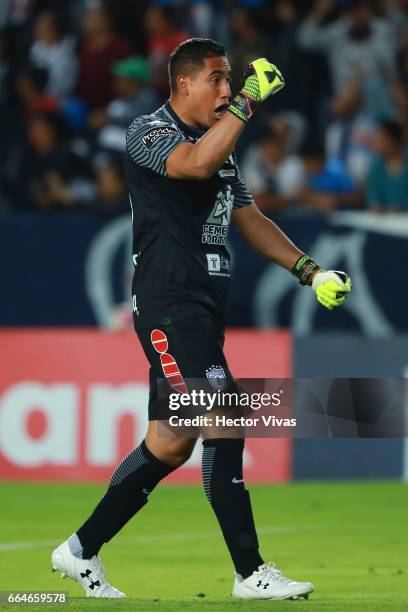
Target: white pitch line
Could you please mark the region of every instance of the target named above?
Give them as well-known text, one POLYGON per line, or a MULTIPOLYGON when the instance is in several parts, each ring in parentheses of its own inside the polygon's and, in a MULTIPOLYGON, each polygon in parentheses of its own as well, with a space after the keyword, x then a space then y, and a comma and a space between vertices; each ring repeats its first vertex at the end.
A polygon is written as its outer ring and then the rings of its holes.
MULTIPOLYGON (((215 539, 220 537, 220 532, 214 531, 212 532, 185 532, 169 534, 146 535, 134 536, 121 540, 120 544, 132 543, 131 544, 155 542, 167 542, 197 540, 203 540, 211 538, 215 539)), ((331 525, 317 525, 293 526, 266 526, 257 528, 257 532, 264 535, 271 534, 292 533, 331 529, 331 525)), ((46 548, 60 544, 62 540, 42 540, 27 542, 18 542, 0 543, 0 552, 8 552, 41 548, 46 548)), ((361 524, 352 525, 348 524, 342 526, 349 528, 355 526, 360 528, 361 524)))
POLYGON ((18 550, 23 550, 39 548, 43 548, 55 545, 61 542, 60 540, 39 540, 41 541, 27 542, 18 542, 4 543, 0 543, 0 552, 6 552, 18 550))
MULTIPOLYGON (((177 541, 202 540, 210 538, 216 539, 220 537, 220 532, 185 532, 169 534, 148 535, 144 535, 129 537, 121 541, 121 544, 128 543, 168 542, 177 541)), ((332 527, 328 525, 320 525, 296 526, 269 526, 257 528, 257 532, 265 535, 269 534, 292 533, 329 529, 332 527)), ((41 540, 29 542, 20 542, 0 543, 0 552, 5 552, 41 548, 57 545, 61 543, 61 539, 57 540, 41 540)), ((347 527, 359 527, 362 525, 347 525, 347 527)))

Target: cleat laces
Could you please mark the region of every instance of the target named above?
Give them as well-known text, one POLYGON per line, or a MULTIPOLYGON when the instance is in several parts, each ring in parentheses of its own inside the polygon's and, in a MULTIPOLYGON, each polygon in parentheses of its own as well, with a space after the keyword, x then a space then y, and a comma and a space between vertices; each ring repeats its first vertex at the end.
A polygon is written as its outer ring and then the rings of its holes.
POLYGON ((260 575, 264 579, 270 580, 287 584, 293 584, 295 581, 283 575, 281 571, 276 567, 275 563, 266 563, 259 567, 258 571, 254 572, 255 574, 260 575))

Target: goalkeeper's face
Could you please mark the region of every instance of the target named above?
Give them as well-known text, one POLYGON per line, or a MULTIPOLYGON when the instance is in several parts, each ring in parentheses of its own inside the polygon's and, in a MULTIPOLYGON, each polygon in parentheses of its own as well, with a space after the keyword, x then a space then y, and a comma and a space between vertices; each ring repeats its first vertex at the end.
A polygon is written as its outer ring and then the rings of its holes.
POLYGON ((224 114, 230 102, 231 96, 230 82, 231 80, 231 69, 227 57, 213 57, 204 59, 204 67, 201 68, 190 77, 186 77, 186 95, 184 99, 188 108, 186 109, 188 113, 198 126, 206 128, 210 127, 216 123, 224 114))

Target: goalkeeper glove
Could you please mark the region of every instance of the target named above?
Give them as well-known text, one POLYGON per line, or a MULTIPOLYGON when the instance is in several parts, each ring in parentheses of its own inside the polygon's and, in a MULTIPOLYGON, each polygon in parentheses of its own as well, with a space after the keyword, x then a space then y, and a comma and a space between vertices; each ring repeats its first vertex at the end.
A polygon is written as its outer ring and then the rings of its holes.
POLYGON ((261 102, 284 87, 284 80, 281 73, 276 66, 264 58, 259 58, 249 64, 244 75, 244 86, 240 92, 235 97, 228 108, 229 111, 234 114, 243 121, 247 123, 261 102))
POLYGON ((297 261, 291 272, 299 279, 301 285, 311 285, 316 294, 317 300, 325 307, 330 310, 341 305, 345 300, 351 289, 351 279, 345 272, 339 271, 325 271, 306 255, 302 255, 297 261))

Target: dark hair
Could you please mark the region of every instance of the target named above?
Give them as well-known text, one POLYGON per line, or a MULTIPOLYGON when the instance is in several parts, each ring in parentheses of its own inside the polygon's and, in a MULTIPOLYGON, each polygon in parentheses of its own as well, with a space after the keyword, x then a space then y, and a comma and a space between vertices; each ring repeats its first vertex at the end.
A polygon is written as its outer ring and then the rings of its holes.
POLYGON ((176 25, 178 14, 174 6, 168 4, 168 5, 155 4, 156 8, 160 11, 164 18, 173 25, 176 25))
POLYGON ((325 148, 324 143, 320 140, 316 140, 306 140, 300 149, 299 153, 301 158, 316 158, 321 159, 325 158, 325 148))
POLYGON ((397 144, 402 144, 404 140, 404 131, 402 125, 396 121, 392 120, 382 120, 379 124, 379 129, 386 133, 386 135, 390 138, 397 144))
POLYGON ((28 80, 35 88, 39 92, 44 92, 48 82, 49 77, 49 73, 47 69, 28 64, 19 74, 20 78, 24 78, 28 80))
POLYGON ((38 14, 38 18, 45 17, 49 18, 52 22, 53 26, 57 32, 58 36, 62 39, 69 33, 70 29, 70 25, 69 20, 66 14, 62 10, 54 9, 47 9, 38 14))
POLYGON ((30 123, 41 122, 48 124, 53 130, 55 134, 56 138, 59 143, 63 142, 66 137, 66 127, 63 118, 59 112, 53 111, 43 111, 38 113, 31 119, 30 123))
POLYGON ((206 38, 191 38, 178 45, 173 51, 170 56, 168 67, 170 87, 171 91, 177 90, 177 76, 181 74, 192 74, 198 68, 202 68, 204 64, 204 59, 212 57, 221 57, 227 55, 224 46, 216 41, 206 38))

